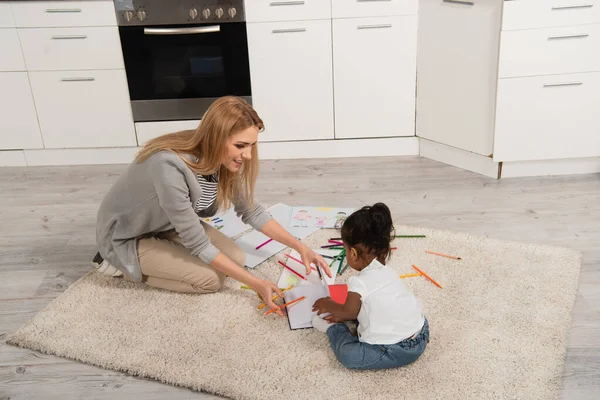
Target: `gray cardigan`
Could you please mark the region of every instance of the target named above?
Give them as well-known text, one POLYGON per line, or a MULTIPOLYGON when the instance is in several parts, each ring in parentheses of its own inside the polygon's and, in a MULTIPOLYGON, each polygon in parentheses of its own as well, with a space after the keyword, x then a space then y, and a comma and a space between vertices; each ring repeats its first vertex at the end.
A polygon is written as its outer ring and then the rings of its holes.
MULTIPOLYGON (((135 282, 141 282, 142 276, 137 254, 137 240, 141 235, 154 234, 175 229, 181 238, 184 246, 205 263, 210 263, 220 251, 210 242, 199 217, 212 217, 217 211, 216 204, 198 214, 194 210, 193 206, 200 197, 202 190, 195 173, 175 154, 169 151, 159 151, 142 163, 133 162, 114 184, 103 200, 98 211, 96 233, 98 250, 102 257, 135 282)), ((258 231, 272 218, 264 207, 255 202, 251 207, 245 198, 232 199, 235 211, 243 221, 258 231)))

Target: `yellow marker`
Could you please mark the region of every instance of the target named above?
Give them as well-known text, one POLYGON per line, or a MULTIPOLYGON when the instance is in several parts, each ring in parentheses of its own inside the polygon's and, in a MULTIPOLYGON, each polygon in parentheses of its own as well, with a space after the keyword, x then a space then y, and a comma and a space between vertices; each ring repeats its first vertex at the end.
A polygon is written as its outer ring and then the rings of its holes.
POLYGON ((421 276, 421 274, 419 273, 415 274, 407 274, 401 275, 398 277, 402 278, 415 277, 421 276))

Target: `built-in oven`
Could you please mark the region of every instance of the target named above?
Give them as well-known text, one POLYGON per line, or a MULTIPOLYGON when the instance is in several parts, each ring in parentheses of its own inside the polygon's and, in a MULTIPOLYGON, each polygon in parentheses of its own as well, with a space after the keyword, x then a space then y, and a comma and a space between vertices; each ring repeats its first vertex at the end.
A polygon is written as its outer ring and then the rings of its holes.
POLYGON ((134 120, 138 122, 147 121, 196 120, 200 118, 215 99, 225 95, 241 96, 251 103, 251 89, 246 28, 243 0, 114 0, 134 120))

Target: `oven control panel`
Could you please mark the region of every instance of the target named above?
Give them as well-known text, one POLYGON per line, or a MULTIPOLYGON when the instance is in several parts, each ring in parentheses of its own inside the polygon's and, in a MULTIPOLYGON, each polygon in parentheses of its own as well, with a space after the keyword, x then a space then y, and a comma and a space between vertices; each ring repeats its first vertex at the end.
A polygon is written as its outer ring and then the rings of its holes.
POLYGON ((158 25, 198 24, 240 22, 245 21, 244 0, 129 0, 114 0, 118 25, 123 26, 158 25))

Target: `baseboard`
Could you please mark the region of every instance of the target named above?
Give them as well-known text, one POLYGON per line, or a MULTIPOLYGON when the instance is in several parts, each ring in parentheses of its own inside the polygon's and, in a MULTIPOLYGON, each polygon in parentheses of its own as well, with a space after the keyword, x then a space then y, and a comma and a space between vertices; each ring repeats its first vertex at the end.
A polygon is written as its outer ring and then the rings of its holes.
POLYGON ((499 163, 493 161, 492 158, 481 155, 422 138, 420 138, 420 156, 447 164, 486 176, 497 179, 499 174, 499 163))
POLYGON ((23 150, 9 150, 5 151, 0 151, 0 167, 19 167, 27 165, 23 150))
MULTIPOLYGON (((260 159, 268 160, 277 159, 286 159, 364 157, 414 155, 419 155, 419 139, 415 137, 401 137, 399 138, 386 138, 308 141, 280 142, 261 142, 259 146, 260 159)), ((74 149, 39 149, 12 151, 0 151, 0 166, 37 166, 127 164, 133 160, 140 147, 127 147, 125 148, 96 148, 74 149)))
POLYGON ((528 177, 533 176, 571 175, 578 174, 600 173, 600 157, 593 158, 569 159, 534 161, 510 162, 503 162, 502 173, 502 178, 528 177))
POLYGON ((75 149, 53 149, 31 150, 24 150, 25 158, 28 166, 47 166, 70 165, 91 165, 114 164, 129 164, 134 158, 140 148, 136 147, 128 147, 124 148, 97 148, 75 149))
POLYGON ((282 159, 332 158, 392 156, 415 155, 419 155, 419 139, 416 137, 397 137, 393 138, 345 139, 306 141, 282 142, 260 142, 259 155, 261 160, 282 159))

